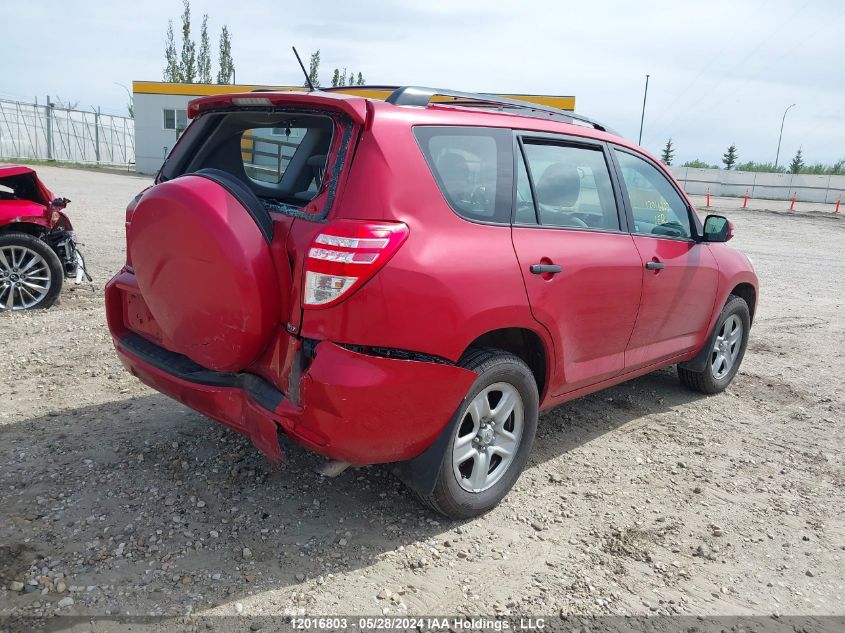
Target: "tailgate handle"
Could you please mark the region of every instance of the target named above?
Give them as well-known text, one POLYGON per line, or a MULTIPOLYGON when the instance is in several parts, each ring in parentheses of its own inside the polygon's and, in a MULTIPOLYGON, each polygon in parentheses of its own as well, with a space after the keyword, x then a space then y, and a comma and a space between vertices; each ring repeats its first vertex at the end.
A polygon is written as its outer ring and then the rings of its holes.
POLYGON ((532 264, 530 267, 530 272, 534 274, 554 274, 562 272, 562 268, 560 265, 552 264, 532 264))

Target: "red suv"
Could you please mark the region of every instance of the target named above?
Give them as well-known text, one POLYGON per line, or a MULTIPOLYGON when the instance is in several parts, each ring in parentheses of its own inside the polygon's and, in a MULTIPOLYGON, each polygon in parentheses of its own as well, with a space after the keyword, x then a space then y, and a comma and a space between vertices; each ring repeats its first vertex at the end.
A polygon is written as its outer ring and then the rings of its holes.
POLYGON ((154 185, 137 196, 126 210, 127 262, 106 288, 107 315, 117 353, 130 372, 148 385, 247 435, 272 460, 281 459, 278 433, 333 460, 328 470, 338 473, 347 465, 388 463, 429 506, 451 517, 470 517, 490 509, 504 497, 526 464, 541 410, 675 363, 682 383, 707 394, 722 391, 735 376, 744 353, 757 300, 757 279, 748 257, 724 245, 734 230, 726 218, 709 215, 703 224, 679 186, 655 158, 599 124, 568 112, 491 96, 407 87, 394 90, 386 101, 326 91, 230 94, 197 99, 188 106, 192 121, 162 167, 154 185))

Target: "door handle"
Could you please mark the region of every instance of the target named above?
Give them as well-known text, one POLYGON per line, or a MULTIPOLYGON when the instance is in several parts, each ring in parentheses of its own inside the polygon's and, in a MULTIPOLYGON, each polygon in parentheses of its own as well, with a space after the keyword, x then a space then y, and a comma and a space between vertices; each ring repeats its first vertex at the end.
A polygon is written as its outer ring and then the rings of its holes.
POLYGON ((534 274, 556 274, 562 272, 562 266, 553 264, 532 264, 530 267, 530 272, 534 274))
POLYGON ((665 268, 665 264, 661 262, 655 261, 650 261, 645 264, 645 268, 649 270, 661 270, 665 268))

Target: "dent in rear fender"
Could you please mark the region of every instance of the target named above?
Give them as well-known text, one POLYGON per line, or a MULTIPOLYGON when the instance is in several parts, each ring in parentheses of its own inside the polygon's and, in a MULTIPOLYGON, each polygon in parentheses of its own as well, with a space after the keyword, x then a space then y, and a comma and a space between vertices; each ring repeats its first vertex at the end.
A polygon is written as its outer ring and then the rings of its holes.
POLYGON ((384 463, 410 459, 420 454, 432 443, 451 418, 477 376, 474 372, 454 365, 376 357, 354 352, 324 340, 317 347, 315 359, 301 380, 301 400, 304 410, 302 418, 311 429, 330 439, 332 456, 354 463, 384 463))

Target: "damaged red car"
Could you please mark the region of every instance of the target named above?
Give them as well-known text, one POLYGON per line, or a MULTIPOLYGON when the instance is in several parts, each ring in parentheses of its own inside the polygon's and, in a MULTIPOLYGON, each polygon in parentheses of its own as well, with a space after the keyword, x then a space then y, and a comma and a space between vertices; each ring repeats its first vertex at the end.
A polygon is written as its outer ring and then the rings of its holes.
POLYGON ((329 458, 327 471, 335 475, 348 465, 388 464, 426 504, 450 517, 470 517, 491 509, 507 494, 527 462, 541 410, 672 364, 684 384, 703 393, 717 393, 729 385, 742 362, 757 301, 757 279, 748 257, 726 246, 734 230, 727 218, 711 215, 702 222, 680 187, 656 159, 600 124, 569 112, 493 96, 406 87, 395 89, 385 101, 329 91, 244 93, 205 97, 189 103, 191 122, 159 171, 154 185, 137 196, 126 208, 127 260, 105 290, 108 323, 119 358, 144 383, 248 436, 271 460, 281 459, 280 435, 329 458))
POLYGON ((84 258, 77 248, 75 234, 70 220, 64 210, 71 201, 66 198, 54 197, 30 167, 16 165, 0 165, 0 311, 48 308, 53 305, 60 294, 65 278, 73 278, 78 284, 84 278, 90 280, 85 269, 84 258))

